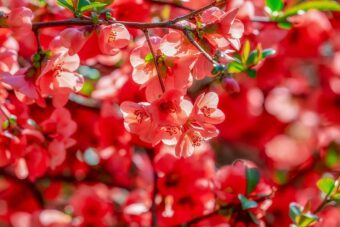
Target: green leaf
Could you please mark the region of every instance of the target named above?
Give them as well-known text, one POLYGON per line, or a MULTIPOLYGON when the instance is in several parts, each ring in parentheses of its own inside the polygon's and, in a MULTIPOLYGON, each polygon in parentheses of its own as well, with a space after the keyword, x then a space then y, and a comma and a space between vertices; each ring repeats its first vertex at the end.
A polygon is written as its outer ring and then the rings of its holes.
POLYGON ((244 196, 241 194, 239 194, 238 197, 239 201, 240 199, 241 205, 243 210, 251 209, 252 208, 256 208, 258 205, 255 201, 251 200, 249 200, 244 196))
POLYGON ((314 223, 317 222, 318 218, 318 216, 314 214, 310 213, 303 213, 299 218, 298 224, 297 222, 298 227, 305 227, 309 226, 314 223))
POLYGON ((259 182, 260 178, 260 174, 258 170, 255 168, 246 168, 246 172, 247 188, 246 193, 249 194, 254 191, 254 190, 259 182))
POLYGON ((323 178, 318 180, 317 182, 317 186, 319 189, 321 191, 327 194, 330 194, 333 190, 335 186, 335 180, 329 177, 325 177, 323 178))
POLYGON ((229 73, 239 73, 244 71, 245 69, 245 68, 241 63, 234 61, 235 62, 230 62, 228 65, 227 69, 229 73))
POLYGON ((246 72, 249 77, 254 78, 256 77, 256 70, 251 69, 247 69, 246 72))
POLYGON ((274 12, 281 11, 283 9, 284 5, 283 0, 266 0, 266 6, 271 10, 269 11, 274 12))
POLYGON ((268 57, 276 54, 276 51, 274 49, 268 48, 269 49, 264 49, 262 53, 262 58, 267 58, 268 57))
POLYGON ((6 120, 2 123, 2 128, 5 129, 7 129, 9 126, 9 122, 10 121, 6 120))
POLYGON ((275 172, 275 178, 278 184, 283 184, 287 182, 287 172, 286 172, 282 170, 279 170, 275 172))
POLYGON ((67 8, 73 12, 74 12, 74 8, 72 0, 58 0, 57 2, 59 6, 66 8, 67 8))
POLYGON ((91 1, 89 0, 78 0, 77 9, 79 12, 80 12, 82 8, 91 4, 91 1))
POLYGON ((249 56, 250 52, 250 41, 247 39, 244 44, 243 46, 242 55, 242 62, 245 63, 249 56))
POLYGON ((298 219, 301 214, 302 210, 300 206, 299 205, 295 203, 291 203, 289 207, 290 208, 289 211, 289 215, 291 219, 293 222, 293 223, 297 224, 298 219))
POLYGON ((278 24, 277 24, 279 28, 286 29, 291 29, 293 25, 291 23, 287 22, 278 22, 278 24))
POLYGON ((94 90, 94 86, 91 82, 87 81, 83 84, 83 86, 80 92, 80 93, 84 95, 90 96, 91 94, 94 90))
POLYGON ((100 8, 107 6, 105 5, 107 4, 100 2, 94 2, 88 5, 86 5, 80 8, 80 12, 83 12, 91 10, 97 8, 95 9, 100 8))
POLYGON ((288 8, 285 10, 283 15, 282 18, 286 18, 290 16, 296 15, 301 11, 307 11, 311 9, 315 9, 321 11, 340 11, 340 4, 335 1, 321 0, 315 0, 317 1, 313 1, 303 2, 301 3, 288 8))
POLYGON ((339 160, 339 156, 337 151, 335 147, 333 146, 332 146, 328 148, 325 159, 325 164, 329 167, 334 167, 338 161, 339 160))
POLYGON ((259 58, 259 54, 258 50, 255 50, 251 52, 247 60, 246 64, 249 65, 254 65, 258 64, 258 63, 261 59, 259 58))

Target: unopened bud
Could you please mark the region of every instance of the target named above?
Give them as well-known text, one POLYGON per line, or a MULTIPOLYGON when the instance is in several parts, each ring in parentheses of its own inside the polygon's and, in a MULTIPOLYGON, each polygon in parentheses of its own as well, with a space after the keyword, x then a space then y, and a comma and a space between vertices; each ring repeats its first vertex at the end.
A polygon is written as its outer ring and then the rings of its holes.
POLYGON ((230 77, 224 77, 222 80, 222 85, 223 87, 229 94, 238 93, 240 92, 240 87, 237 81, 234 79, 230 77))

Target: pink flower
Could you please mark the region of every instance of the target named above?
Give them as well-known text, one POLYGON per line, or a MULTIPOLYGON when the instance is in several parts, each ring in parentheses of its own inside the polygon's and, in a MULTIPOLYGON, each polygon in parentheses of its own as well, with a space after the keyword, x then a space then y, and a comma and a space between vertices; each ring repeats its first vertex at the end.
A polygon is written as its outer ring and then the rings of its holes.
POLYGON ((88 37, 83 30, 74 28, 67 28, 61 32, 60 35, 60 41, 62 45, 68 49, 68 51, 69 55, 73 55, 79 52, 87 41, 88 37))
POLYGON ((184 94, 179 90, 171 90, 164 93, 160 99, 154 101, 150 107, 150 112, 152 113, 154 120, 159 126, 166 125, 183 125, 187 120, 190 114, 192 104, 189 109, 185 107, 187 101, 183 99, 184 94))
POLYGON ((48 150, 51 156, 50 165, 52 169, 61 164, 65 160, 66 156, 66 149, 74 145, 77 142, 73 139, 69 137, 75 133, 77 127, 76 123, 71 119, 71 115, 68 110, 63 108, 58 108, 60 109, 55 109, 50 118, 41 123, 41 128, 45 135, 49 137, 49 139, 53 140, 49 143, 48 150))
MULTIPOLYGON (((138 47, 133 50, 130 57, 130 61, 133 68, 132 77, 134 81, 138 84, 143 84, 147 83, 150 79, 157 76, 157 73, 152 54, 149 47, 148 46, 147 42, 145 41, 143 45, 138 47)), ((161 42, 161 38, 154 36, 150 38, 150 39, 154 52, 158 50, 161 42)))
POLYGON ((214 46, 223 50, 228 50, 230 45, 234 48, 238 50, 240 47, 240 40, 239 40, 242 36, 244 31, 244 27, 243 23, 239 20, 235 19, 236 15, 237 15, 238 9, 233 9, 227 12, 225 12, 216 7, 212 7, 202 13, 201 19, 203 24, 205 24, 205 27, 203 27, 204 37, 214 46))
POLYGON ((154 145, 158 144, 161 139, 159 135, 159 130, 154 122, 148 109, 150 105, 149 103, 137 103, 126 101, 121 104, 120 108, 123 114, 124 120, 124 125, 127 130, 132 133, 139 135, 140 139, 145 142, 154 145))
POLYGON ((28 72, 29 68, 24 68, 19 70, 13 75, 9 73, 4 73, 0 74, 0 81, 8 85, 13 89, 14 89, 16 96, 20 101, 26 104, 31 104, 37 101, 40 105, 44 106, 44 101, 37 90, 36 86, 35 85, 34 78, 30 78, 28 74, 28 72))
POLYGON ((199 96, 196 100, 194 106, 192 115, 195 120, 201 124, 219 124, 223 122, 225 118, 225 116, 223 112, 217 107, 219 100, 218 96, 215 92, 210 92, 205 94, 204 93, 199 96))
POLYGON ((36 82, 40 92, 43 97, 49 96, 49 95, 53 97, 53 105, 56 107, 60 107, 64 106, 67 102, 70 93, 74 92, 78 92, 81 90, 84 80, 82 76, 74 71, 79 67, 80 61, 78 55, 68 55, 64 49, 60 49, 50 60, 48 60, 42 69, 42 72, 36 82))
POLYGON ((113 55, 117 54, 120 50, 128 45, 131 38, 131 37, 128 31, 124 25, 120 24, 110 24, 112 25, 103 26, 105 25, 100 26, 100 30, 98 39, 99 43, 99 47, 102 53, 105 54, 109 55, 113 55))
POLYGON ((27 33, 32 31, 32 23, 33 15, 32 11, 28 8, 24 7, 20 7, 12 10, 8 16, 8 24, 10 28, 13 32, 16 37, 19 38, 23 38, 28 35, 27 34, 27 33))
POLYGON ((15 50, 0 47, 0 73, 5 72, 11 73, 15 73, 18 69, 19 68, 17 60, 17 54, 15 50))

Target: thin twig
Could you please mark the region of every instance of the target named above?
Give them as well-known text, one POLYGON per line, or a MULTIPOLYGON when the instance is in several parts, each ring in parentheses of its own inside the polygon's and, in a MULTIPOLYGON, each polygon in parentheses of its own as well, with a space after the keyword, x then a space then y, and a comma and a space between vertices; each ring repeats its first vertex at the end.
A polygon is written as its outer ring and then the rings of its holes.
POLYGON ((39 29, 33 29, 34 34, 36 39, 37 45, 37 53, 38 53, 42 52, 42 48, 39 35, 39 29))
POLYGON ((158 58, 154 51, 150 38, 149 33, 150 32, 146 29, 145 28, 144 32, 149 48, 153 57, 153 59, 157 73, 157 74, 161 88, 164 94, 165 90, 165 86, 162 79, 161 73, 159 69, 158 62, 158 58))
POLYGON ((189 31, 185 29, 184 31, 183 31, 186 36, 191 43, 208 59, 212 64, 218 64, 218 62, 213 59, 210 55, 210 54, 206 52, 200 44, 194 39, 193 34, 189 31))

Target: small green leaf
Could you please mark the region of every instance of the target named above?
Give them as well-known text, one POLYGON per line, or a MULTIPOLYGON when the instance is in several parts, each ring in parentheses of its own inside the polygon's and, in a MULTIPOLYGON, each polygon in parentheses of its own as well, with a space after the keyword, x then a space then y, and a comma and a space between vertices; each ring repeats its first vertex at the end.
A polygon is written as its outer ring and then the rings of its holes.
POLYGON ((325 177, 323 178, 318 180, 317 182, 317 186, 319 189, 321 191, 327 194, 330 194, 333 190, 335 186, 335 180, 329 177, 325 177))
POLYGON ((89 0, 78 0, 77 6, 77 10, 80 12, 82 8, 91 4, 91 1, 89 0))
POLYGON ((318 220, 318 216, 311 213, 303 213, 299 218, 298 224, 297 222, 298 227, 306 227, 311 225, 312 224, 316 223, 318 220))
POLYGON ((325 164, 329 167, 334 167, 338 161, 339 160, 339 156, 337 151, 335 147, 333 146, 332 146, 328 148, 325 158, 325 164))
POLYGON ((93 81, 97 81, 100 77, 101 76, 99 71, 97 69, 86 66, 80 66, 78 70, 78 72, 82 75, 87 79, 89 79, 93 81))
POLYGON ((246 64, 249 66, 253 65, 257 65, 258 63, 261 59, 259 57, 259 51, 257 50, 255 50, 251 52, 247 60, 246 64))
POLYGON ((229 73, 239 73, 244 71, 245 69, 245 68, 241 63, 234 61, 235 62, 230 62, 228 65, 227 69, 229 73))
POLYGON ((153 62, 153 60, 154 58, 152 53, 149 53, 145 56, 144 61, 145 59, 145 63, 149 63, 153 62))
POLYGON ((340 4, 335 1, 321 0, 317 0, 315 1, 311 1, 303 2, 301 3, 288 8, 285 10, 283 15, 282 18, 286 18, 290 16, 296 15, 301 11, 307 11, 311 9, 315 9, 321 11, 340 11, 340 4))
POLYGON ((2 123, 2 128, 5 129, 7 129, 9 126, 9 122, 10 121, 6 120, 2 123))
POLYGON ((293 25, 291 23, 287 22, 280 22, 277 24, 279 28, 286 29, 291 29, 293 25))
POLYGON ((262 53, 262 57, 263 59, 276 54, 276 51, 274 49, 268 48, 269 49, 264 49, 262 53))
POLYGON ((82 89, 81 89, 80 93, 84 95, 90 96, 94 89, 94 88, 93 84, 89 81, 86 81, 83 85, 82 89))
POLYGON ((259 182, 260 178, 260 174, 258 170, 255 168, 246 168, 246 172, 247 188, 246 193, 249 194, 254 191, 254 190, 259 182))
POLYGON ((269 11, 274 12, 281 11, 283 9, 284 5, 283 0, 266 0, 266 6, 271 10, 269 11))
POLYGON ((246 72, 249 77, 254 78, 256 77, 256 70, 251 69, 247 69, 246 72))
POLYGON ((287 172, 286 172, 282 170, 278 170, 277 172, 276 170, 275 177, 275 178, 278 184, 283 184, 287 182, 287 172))
POLYGON ((72 0, 58 0, 57 2, 59 6, 66 8, 67 8, 73 12, 74 12, 74 8, 72 0))
POLYGON ((252 208, 256 208, 258 205, 255 201, 251 200, 249 200, 244 196, 241 194, 239 194, 238 197, 239 201, 240 199, 241 205, 243 210, 251 209, 252 208))
POLYGON ((300 206, 299 205, 295 203, 291 203, 289 207, 290 208, 289 211, 289 215, 291 219, 293 222, 293 223, 297 224, 298 218, 301 214, 302 210, 300 206))
POLYGON ((83 12, 88 11, 94 9, 101 8, 106 6, 106 4, 101 2, 94 2, 88 5, 86 5, 80 8, 80 12, 83 12))
POLYGON ((244 64, 247 60, 249 56, 250 52, 250 41, 247 39, 244 44, 243 46, 242 55, 242 61, 244 64))

